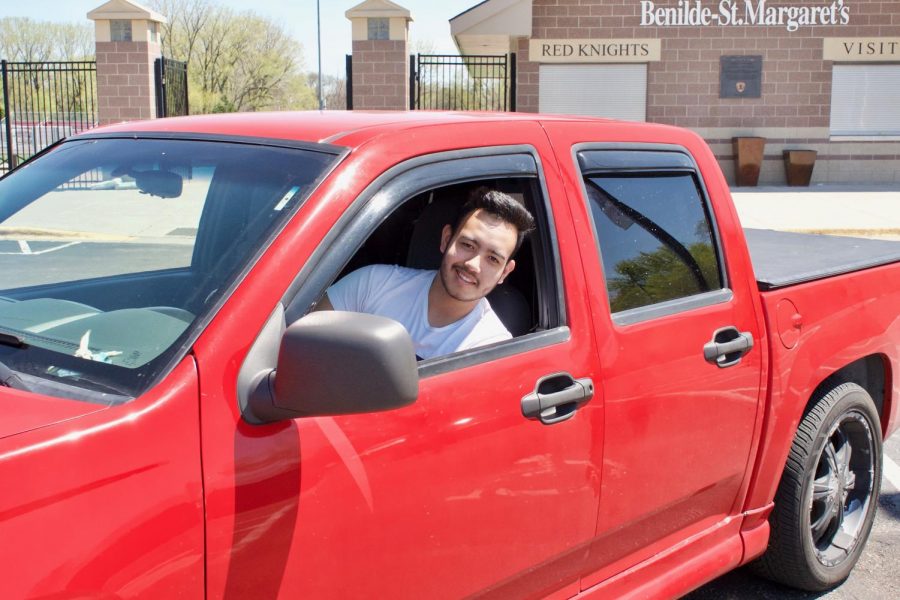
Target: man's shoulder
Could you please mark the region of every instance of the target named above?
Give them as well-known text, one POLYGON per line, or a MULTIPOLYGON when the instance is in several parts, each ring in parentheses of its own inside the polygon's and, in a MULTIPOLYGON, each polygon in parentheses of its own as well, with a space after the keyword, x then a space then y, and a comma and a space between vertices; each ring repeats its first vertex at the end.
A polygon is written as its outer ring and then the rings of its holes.
POLYGON ((384 264, 372 264, 356 269, 341 279, 343 281, 352 282, 356 285, 371 286, 380 286, 390 282, 402 282, 414 278, 417 274, 425 272, 396 265, 384 264))
POLYGON ((425 270, 413 269, 396 265, 382 264, 372 264, 358 269, 347 276, 348 284, 364 290, 371 290, 381 295, 392 295, 392 293, 410 293, 410 290, 418 289, 422 286, 430 285, 434 272, 425 270))
POLYGON ((373 264, 360 268, 357 272, 373 277, 384 279, 411 279, 417 277, 423 277, 434 272, 426 270, 416 269, 390 264, 373 264))
POLYGON ((491 306, 487 298, 483 298, 475 310, 478 311, 478 320, 476 329, 473 332, 478 340, 478 345, 486 344, 513 338, 511 334, 491 306))

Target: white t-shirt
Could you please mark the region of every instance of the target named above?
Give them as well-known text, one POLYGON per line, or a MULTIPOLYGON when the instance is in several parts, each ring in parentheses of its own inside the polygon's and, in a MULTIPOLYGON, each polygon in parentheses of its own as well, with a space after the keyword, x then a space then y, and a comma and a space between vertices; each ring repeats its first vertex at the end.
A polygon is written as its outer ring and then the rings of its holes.
POLYGON ((432 327, 428 321, 428 291, 437 272, 432 270, 420 270, 391 265, 371 265, 354 271, 332 285, 326 293, 334 309, 372 314, 390 318, 402 324, 409 333, 413 341, 416 353, 420 358, 426 359, 509 339, 511 335, 491 308, 487 300, 483 297, 471 312, 460 320, 443 327, 432 327))

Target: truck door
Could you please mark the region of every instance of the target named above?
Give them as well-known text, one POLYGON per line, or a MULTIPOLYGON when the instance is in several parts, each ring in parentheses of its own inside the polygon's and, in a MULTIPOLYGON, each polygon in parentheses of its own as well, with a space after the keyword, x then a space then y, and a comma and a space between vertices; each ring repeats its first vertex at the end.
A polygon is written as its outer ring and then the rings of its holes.
MULTIPOLYGON (((410 260, 406 246, 399 252, 397 242, 418 237, 408 228, 431 219, 422 212, 469 186, 493 184, 519 196, 533 208, 540 227, 518 254, 517 278, 504 283, 525 299, 527 326, 508 342, 419 362, 420 394, 412 406, 387 412, 331 417, 312 417, 260 426, 246 424, 239 412, 242 378, 234 369, 246 352, 238 314, 224 315, 208 346, 196 349, 205 387, 204 450, 208 518, 209 597, 280 597, 458 598, 480 593, 502 597, 541 596, 564 587, 576 594, 595 524, 599 480, 588 460, 597 438, 602 398, 588 387, 597 375, 590 318, 584 306, 569 299, 585 294, 579 277, 564 291, 562 274, 582 272, 567 202, 549 203, 550 192, 561 193, 560 182, 542 177, 540 153, 530 146, 462 150, 423 158, 396 168, 361 194, 337 225, 322 206, 312 206, 283 235, 297 241, 296 255, 286 250, 278 258, 302 266, 290 299, 273 313, 274 346, 261 332, 243 364, 277 348, 279 327, 302 317, 332 282, 352 267, 375 261, 410 260), (535 411, 524 399, 568 390, 570 401, 535 411), (307 259, 311 237, 332 229, 307 259)), ((282 276, 273 268, 253 276, 265 281, 282 276)), ((345 164, 344 182, 357 167, 345 164)), ((258 302, 247 297, 237 307, 258 302)), ((437 237, 426 242, 437 250, 437 237)))
MULTIPOLYGON (((744 483, 758 411, 762 357, 752 293, 747 283, 725 268, 726 249, 718 220, 713 212, 697 166, 688 151, 675 145, 650 147, 578 143, 585 133, 551 129, 551 138, 571 151, 572 181, 579 182, 573 209, 588 225, 582 232, 585 268, 592 297, 606 414, 597 536, 589 561, 594 573, 582 582, 586 588, 655 554, 690 535, 708 531, 736 512, 744 483)), ((727 214, 727 227, 740 227, 727 214)))

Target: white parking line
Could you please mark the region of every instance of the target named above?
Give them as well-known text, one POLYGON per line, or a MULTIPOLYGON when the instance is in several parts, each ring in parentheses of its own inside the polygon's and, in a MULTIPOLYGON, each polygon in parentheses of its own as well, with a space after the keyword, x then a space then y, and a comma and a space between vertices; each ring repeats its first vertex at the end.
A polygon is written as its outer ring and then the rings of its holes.
POLYGON ((20 248, 20 252, 0 252, 0 255, 40 255, 56 251, 75 245, 82 243, 77 241, 66 243, 58 246, 54 246, 43 250, 33 251, 27 241, 17 241, 20 248))
POLYGON ((889 457, 885 455, 883 458, 883 473, 884 479, 890 483, 896 490, 900 491, 900 467, 889 457))

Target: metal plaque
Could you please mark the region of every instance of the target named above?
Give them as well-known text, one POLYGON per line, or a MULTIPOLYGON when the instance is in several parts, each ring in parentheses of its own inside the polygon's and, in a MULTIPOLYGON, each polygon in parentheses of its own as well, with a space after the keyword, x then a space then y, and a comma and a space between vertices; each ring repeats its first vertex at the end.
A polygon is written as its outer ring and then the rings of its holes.
POLYGON ((753 56, 720 56, 720 98, 761 98, 762 56, 757 55, 753 56))

